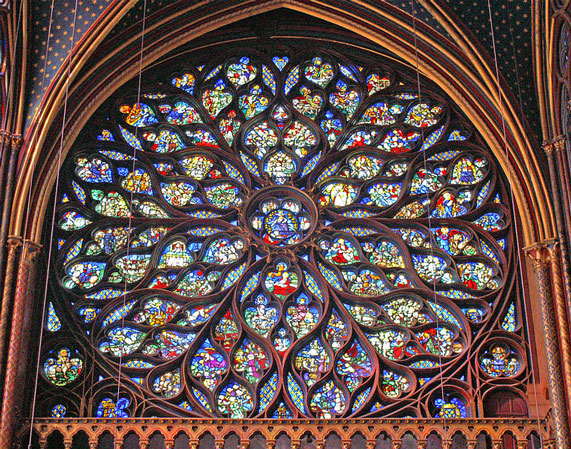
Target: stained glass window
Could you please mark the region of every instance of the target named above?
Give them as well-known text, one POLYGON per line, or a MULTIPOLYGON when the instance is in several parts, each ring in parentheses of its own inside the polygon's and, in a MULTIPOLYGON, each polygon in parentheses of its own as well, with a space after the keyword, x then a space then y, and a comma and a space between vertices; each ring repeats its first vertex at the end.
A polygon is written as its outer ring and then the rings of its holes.
POLYGON ((122 92, 95 115, 93 138, 79 139, 65 162, 63 189, 58 193, 57 254, 46 326, 50 330, 42 361, 46 413, 53 415, 115 417, 138 416, 301 417, 402 416, 456 418, 476 413, 469 404, 494 386, 495 379, 508 378, 520 389, 527 372, 518 301, 512 290, 512 226, 503 182, 496 161, 475 130, 443 95, 425 87, 419 96, 414 78, 381 60, 356 62, 321 50, 310 55, 290 52, 265 59, 252 53, 214 61, 199 60, 153 86, 145 87, 137 103, 133 92, 122 92), (66 395, 65 408, 56 397, 66 395))

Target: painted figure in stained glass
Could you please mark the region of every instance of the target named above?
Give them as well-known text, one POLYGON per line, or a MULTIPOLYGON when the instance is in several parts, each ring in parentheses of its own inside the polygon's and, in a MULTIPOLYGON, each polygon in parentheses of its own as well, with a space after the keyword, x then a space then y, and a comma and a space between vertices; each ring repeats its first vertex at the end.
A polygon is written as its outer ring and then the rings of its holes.
POLYGON ((172 301, 165 300, 160 298, 152 298, 146 302, 143 308, 143 311, 135 316, 134 321, 138 323, 147 323, 153 327, 165 324, 173 319, 176 314, 180 309, 180 305, 172 301))
POLYGON ((219 129, 226 141, 231 145, 242 123, 241 121, 236 118, 236 111, 230 110, 226 118, 222 118, 219 123, 219 129))
POLYGON ((220 320, 216 326, 214 330, 215 339, 221 344, 226 351, 229 351, 234 341, 238 338, 239 334, 238 326, 232 314, 231 310, 228 310, 224 316, 220 320))
POLYGON ((266 337, 277 322, 279 313, 277 308, 268 306, 268 300, 264 295, 260 294, 254 299, 254 307, 250 307, 245 310, 244 317, 247 324, 257 333, 265 337, 266 337))
POLYGON ((384 163, 381 159, 371 156, 363 155, 359 155, 349 159, 348 162, 351 172, 351 176, 354 178, 365 180, 371 179, 377 175, 380 171, 384 164, 384 163))
POLYGON ((315 118, 319 111, 323 102, 322 96, 317 93, 312 93, 310 89, 306 86, 302 86, 299 91, 300 95, 296 97, 292 100, 292 104, 296 110, 310 118, 315 118))
POLYGON ((166 372, 162 374, 157 378, 153 384, 153 389, 156 393, 160 394, 165 397, 169 398, 177 395, 181 390, 181 374, 179 369, 174 370, 166 372))
POLYGON ((339 375, 344 376, 345 383, 350 391, 354 391, 362 382, 362 380, 372 374, 372 370, 373 368, 371 360, 361 345, 356 341, 354 341, 350 348, 341 356, 337 363, 337 371, 339 375))
POLYGON ((291 345, 292 341, 291 337, 288 334, 286 329, 281 328, 277 330, 277 334, 273 340, 273 343, 276 350, 283 356, 286 351, 288 350, 291 345))
POLYGON ((121 274, 127 282, 135 282, 141 279, 145 274, 150 264, 151 256, 147 254, 129 254, 116 259, 115 264, 121 274))
POLYGON ((180 160, 180 162, 188 176, 194 179, 199 180, 205 179, 208 174, 211 170, 213 166, 213 161, 209 157, 203 156, 196 156, 180 160))
POLYGON ((224 183, 208 187, 205 188, 206 197, 209 202, 216 207, 224 209, 234 206, 238 206, 242 204, 242 200, 239 196, 239 189, 231 184, 224 183))
POLYGON ((393 371, 387 370, 383 370, 383 377, 382 381, 381 390, 384 394, 390 398, 397 398, 401 396, 405 392, 409 391, 411 385, 409 379, 401 374, 393 371))
POLYGON ((360 324, 367 326, 375 326, 378 322, 378 317, 379 312, 374 308, 367 307, 360 304, 343 304, 352 317, 360 324))
POLYGON ((485 353, 480 359, 480 365, 486 374, 493 377, 499 377, 503 376, 508 377, 513 377, 520 371, 520 364, 518 360, 509 349, 506 345, 497 344, 485 353))
POLYGON ((81 157, 75 160, 77 165, 76 172, 80 179, 86 182, 93 183, 113 182, 113 173, 109 163, 98 157, 89 158, 81 157))
POLYGON ((236 240, 232 242, 226 238, 220 238, 212 241, 208 246, 202 258, 206 262, 216 264, 224 264, 222 265, 230 264, 240 259, 244 246, 244 242, 241 240, 236 240))
POLYGON ((332 381, 328 381, 324 385, 317 389, 310 402, 310 408, 319 418, 330 419, 336 415, 342 413, 345 407, 346 399, 341 389, 332 381))
POLYGON ((92 198, 98 202, 95 207, 95 211, 103 215, 110 217, 116 217, 120 218, 129 217, 131 214, 129 206, 123 196, 119 193, 115 191, 109 191, 106 196, 100 190, 92 190, 92 198))
POLYGON ((405 267, 403 258, 399 249, 394 243, 387 241, 380 241, 375 246, 373 242, 365 242, 363 245, 363 249, 368 255, 371 262, 380 267, 385 268, 403 268, 405 267))
POLYGON ((104 353, 110 353, 113 355, 118 357, 130 354, 138 349, 145 338, 147 333, 135 328, 125 326, 123 327, 116 327, 107 331, 107 336, 99 345, 99 349, 104 353))
POLYGON ((310 386, 317 382, 322 375, 328 371, 330 363, 330 357, 326 350, 318 339, 315 339, 299 351, 295 357, 294 362, 295 368, 301 372, 304 380, 307 385, 310 386))
MULTIPOLYGON (((368 108, 364 113, 359 123, 363 123, 375 125, 389 125, 396 122, 395 115, 400 113, 404 107, 397 103, 390 105, 385 102, 377 102, 368 108)), ((405 151, 409 151, 408 144, 408 140, 404 134, 399 128, 394 131, 391 131, 391 139, 395 138, 395 145, 388 145, 389 151, 393 148, 404 148, 404 145, 408 145, 405 151)), ((397 150, 394 152, 403 152, 403 151, 397 150)), ((386 149, 387 147, 382 147, 386 149)))
POLYGON ((335 182, 325 185, 322 189, 323 194, 320 198, 319 201, 321 205, 332 205, 335 207, 343 207, 353 203, 357 195, 357 190, 353 185, 339 182, 335 182))
POLYGON ((285 146, 292 148, 298 157, 302 158, 307 155, 309 150, 317 143, 317 139, 314 133, 306 126, 299 121, 295 121, 290 129, 285 133, 283 141, 285 146))
POLYGON ((227 362, 223 355, 218 352, 212 345, 207 338, 205 341, 193 357, 190 363, 190 371, 192 375, 200 378, 202 383, 209 389, 212 390, 217 386, 220 380, 220 376, 227 371, 227 362))
POLYGON ((425 350, 437 355, 445 357, 451 356, 454 353, 462 352, 463 346, 460 342, 454 341, 454 333, 450 330, 444 327, 436 328, 432 327, 417 334, 417 337, 421 345, 425 350))
POLYGON ((452 170, 452 178, 450 182, 452 184, 470 185, 478 182, 483 179, 484 175, 483 171, 482 171, 487 164, 485 159, 477 158, 472 162, 469 158, 461 158, 454 166, 452 170))
POLYGON ((342 319, 337 311, 333 309, 330 316, 326 329, 326 337, 334 352, 338 351, 341 346, 343 345, 348 336, 349 331, 346 323, 342 319))
POLYGON ((199 269, 188 272, 182 279, 176 287, 175 292, 183 295, 191 297, 207 295, 211 292, 220 276, 220 271, 211 271, 206 274, 201 270, 199 269))
POLYGON ((184 268, 194 261, 194 252, 200 249, 200 244, 192 244, 188 248, 186 242, 179 240, 177 240, 166 246, 161 255, 158 268, 184 268))
MULTIPOLYGON (((123 248, 126 246, 129 233, 128 228, 106 228, 98 230, 93 234, 93 238, 99 248, 107 254, 111 254, 118 250, 123 248)), ((91 249, 92 254, 96 254, 98 251, 91 249)))
POLYGON ((131 402, 128 398, 123 397, 116 401, 109 397, 105 397, 100 403, 97 410, 97 417, 108 418, 125 418, 130 416, 128 408, 131 402))
POLYGON ((277 152, 269 157, 264 166, 264 171, 269 174, 272 179, 278 184, 285 184, 297 170, 296 164, 293 159, 287 153, 281 152, 277 152))
POLYGON ((58 386, 64 386, 74 381, 81 374, 83 367, 83 361, 78 357, 70 358, 70 350, 67 348, 62 348, 57 351, 57 358, 48 358, 44 363, 44 373, 49 381, 58 386))
POLYGON ((248 147, 254 150, 255 155, 260 159, 272 148, 278 143, 278 137, 274 129, 270 126, 268 122, 262 122, 246 133, 245 142, 248 147))
POLYGON ((346 115, 348 120, 350 119, 357 108, 360 100, 360 96, 357 90, 353 89, 349 89, 346 83, 340 80, 336 85, 337 91, 330 94, 329 100, 331 104, 346 115))
POLYGON ((242 57, 238 63, 234 63, 229 66, 226 74, 228 78, 235 86, 239 86, 243 85, 247 83, 255 78, 257 72, 257 68, 250 63, 250 59, 246 57, 242 57))
POLYGON ((269 368, 269 361, 267 356, 263 349, 253 341, 245 340, 234 354, 233 361, 233 368, 239 373, 240 373, 253 385, 257 384, 263 375, 265 370, 269 368))
POLYGON ((98 262, 83 262, 79 263, 75 263, 66 270, 69 277, 66 282, 66 287, 71 288, 78 287, 84 289, 88 289, 98 284, 103 277, 104 271, 106 264, 98 262))
POLYGON ((364 269, 359 271, 351 270, 343 270, 343 277, 347 283, 351 292, 356 295, 365 297, 372 296, 376 296, 388 293, 389 291, 387 287, 379 274, 374 271, 368 269, 364 269))
POLYGON ((237 419, 245 418, 252 409, 253 407, 253 403, 252 396, 245 387, 233 381, 225 388, 224 388, 218 398, 218 406, 220 410, 224 415, 228 415, 230 418, 237 419))
POLYGON ((341 134, 343 126, 341 120, 335 117, 331 111, 327 111, 325 115, 326 119, 322 121, 320 125, 325 134, 330 145, 333 145, 341 134))
POLYGON ((319 311, 316 307, 309 305, 309 299, 305 294, 301 294, 297 299, 295 304, 287 308, 286 316, 286 320, 293 330, 298 338, 302 337, 311 331, 316 325, 319 318, 319 311))
POLYGON ((457 195, 449 191, 444 191, 438 198, 432 216, 436 217, 445 218, 458 217, 456 216, 464 215, 468 211, 467 207, 462 204, 471 198, 465 196, 461 192, 457 195))
POLYGON ((431 107, 425 103, 421 103, 413 106, 407 113, 405 118, 405 122, 413 126, 418 127, 424 128, 432 126, 436 124, 440 118, 440 114, 443 112, 443 108, 439 106, 435 106, 431 107))
POLYGON ((172 330, 162 330, 159 334, 155 336, 155 344, 148 345, 147 347, 151 349, 148 355, 159 355, 166 360, 170 360, 178 357, 185 352, 196 337, 196 333, 185 333, 172 330), (155 352, 155 347, 156 347, 159 353, 155 352))
POLYGON ((459 264, 458 267, 461 279, 465 286, 475 290, 481 290, 487 288, 493 289, 497 288, 497 285, 492 278, 494 271, 492 267, 482 262, 471 262, 469 263, 459 264))
POLYGON ((212 313, 216 310, 217 306, 215 303, 214 305, 200 306, 185 310, 185 319, 187 324, 191 326, 196 326, 205 322, 209 320, 212 315, 212 313))
POLYGON ((367 88, 370 96, 380 91, 385 89, 391 85, 390 81, 388 77, 379 75, 378 73, 371 73, 367 78, 367 88))
POLYGON ((315 57, 310 64, 306 66, 304 73, 307 79, 317 84, 322 87, 325 87, 334 76, 333 67, 330 63, 324 62, 321 57, 315 57))
POLYGON ((127 124, 136 127, 143 127, 155 124, 158 120, 154 112, 149 105, 142 103, 137 103, 132 106, 124 105, 120 107, 120 111, 125 115, 124 119, 127 124))
POLYGON ((427 315, 421 312, 422 306, 420 303, 411 298, 403 297, 392 299, 392 300, 384 305, 383 304, 383 309, 394 323, 399 325, 403 325, 407 327, 410 327, 415 324, 425 324, 428 320, 427 315))
POLYGON ((426 211, 429 202, 426 200, 416 201, 412 202, 401 208, 394 218, 405 219, 413 219, 421 217, 426 211))
POLYGON ((327 240, 322 240, 320 243, 320 247, 324 250, 323 255, 325 259, 337 265, 343 265, 352 264, 360 261, 360 257, 358 252, 353 243, 349 240, 343 237, 339 237, 334 239, 332 243, 327 240))
POLYGON ((404 348, 410 337, 405 332, 397 330, 384 330, 376 333, 367 334, 367 338, 380 355, 392 360, 400 360, 404 355, 404 348))
POLYGON ((254 85, 250 90, 249 95, 244 95, 240 97, 239 102, 239 106, 241 110, 247 119, 249 119, 257 115, 267 108, 269 103, 269 99, 262 94, 262 88, 258 85, 254 85))
POLYGON ((277 271, 268 271, 265 277, 264 284, 270 293, 271 293, 280 299, 284 299, 297 290, 299 283, 299 276, 294 270, 288 270, 288 265, 284 262, 278 262, 275 267, 277 271))
POLYGON ((250 220, 251 226, 262 239, 268 244, 280 246, 292 245, 300 242, 304 237, 311 226, 311 222, 309 216, 302 205, 297 200, 284 200, 280 202, 276 199, 271 199, 263 202, 260 206, 260 210, 250 220))
POLYGON ((232 95, 226 87, 226 85, 221 79, 215 84, 214 88, 205 89, 202 95, 202 102, 208 112, 212 118, 215 118, 222 109, 229 105, 232 100, 232 95))
POLYGON ((439 247, 451 255, 459 255, 466 246, 470 239, 470 236, 466 233, 456 229, 445 227, 431 229, 436 238, 439 247))

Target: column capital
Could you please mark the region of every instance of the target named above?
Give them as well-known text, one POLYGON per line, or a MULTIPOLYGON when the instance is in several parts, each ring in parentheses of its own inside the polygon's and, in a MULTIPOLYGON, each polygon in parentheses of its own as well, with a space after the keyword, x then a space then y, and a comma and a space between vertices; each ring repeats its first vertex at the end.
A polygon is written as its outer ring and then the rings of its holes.
POLYGON ((7 237, 7 246, 10 248, 16 248, 23 245, 23 241, 22 237, 18 236, 13 236, 11 235, 7 237))
POLYGON ((552 156, 555 149, 555 147, 553 143, 553 141, 544 141, 541 146, 543 150, 548 157, 552 156))
POLYGON ((11 135, 11 142, 10 140, 12 150, 18 152, 22 147, 24 140, 22 136, 23 135, 11 135))
POLYGON ((552 141, 554 148, 556 152, 560 152, 565 148, 566 138, 564 135, 560 135, 555 137, 552 141))
POLYGON ((533 244, 527 247, 523 248, 523 250, 528 258, 531 260, 534 270, 544 269, 548 267, 550 257, 549 256, 550 251, 548 246, 553 245, 554 239, 550 239, 542 242, 533 244))

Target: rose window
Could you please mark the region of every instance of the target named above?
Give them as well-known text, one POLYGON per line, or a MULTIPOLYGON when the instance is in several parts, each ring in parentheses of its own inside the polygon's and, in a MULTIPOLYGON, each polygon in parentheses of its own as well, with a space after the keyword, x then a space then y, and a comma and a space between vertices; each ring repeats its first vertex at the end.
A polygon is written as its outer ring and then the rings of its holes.
POLYGON ((230 57, 213 65, 191 65, 140 93, 122 92, 94 116, 95 135, 78 139, 64 166, 65 181, 58 198, 57 251, 47 326, 51 334, 42 359, 46 408, 73 416, 213 416, 233 418, 344 417, 359 416, 464 417, 472 415, 471 401, 493 389, 497 378, 519 389, 528 370, 520 330, 519 305, 513 293, 511 222, 504 185, 496 163, 480 137, 444 97, 424 88, 419 97, 415 81, 380 61, 362 65, 328 53, 305 55, 293 53, 266 59, 254 55, 230 57))

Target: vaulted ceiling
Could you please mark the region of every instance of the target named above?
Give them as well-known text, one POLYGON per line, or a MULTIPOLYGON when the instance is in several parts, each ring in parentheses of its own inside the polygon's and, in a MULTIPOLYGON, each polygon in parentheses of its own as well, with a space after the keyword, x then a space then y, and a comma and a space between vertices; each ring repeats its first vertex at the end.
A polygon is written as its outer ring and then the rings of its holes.
MULTIPOLYGON (((456 16, 457 22, 463 24, 466 33, 473 35, 475 43, 486 53, 493 67, 495 53, 501 75, 511 88, 515 103, 519 104, 537 138, 540 139, 537 99, 533 73, 531 23, 531 0, 508 0, 501 2, 491 2, 491 20, 487 2, 480 0, 442 0, 431 2, 456 16)), ((87 32, 112 6, 111 0, 79 0, 74 34, 73 30, 74 12, 74 0, 53 1, 54 7, 51 11, 52 0, 34 0, 30 5, 32 14, 30 28, 31 56, 31 69, 28 75, 27 121, 31 121, 44 93, 66 59, 72 42, 79 43, 87 32)), ((455 42, 443 26, 435 20, 431 12, 424 8, 419 0, 388 0, 383 3, 385 7, 396 8, 412 21, 416 19, 451 41, 455 42)), ((143 13, 143 0, 141 0, 118 22, 108 38, 120 39, 129 28, 140 30, 143 13)), ((181 5, 188 7, 189 1, 146 0, 147 17, 171 14, 181 5)), ((377 0, 366 0, 370 5, 380 5, 377 0)), ((214 9, 217 0, 211 2, 214 9)), ((355 1, 355 8, 359 7, 355 1)))

